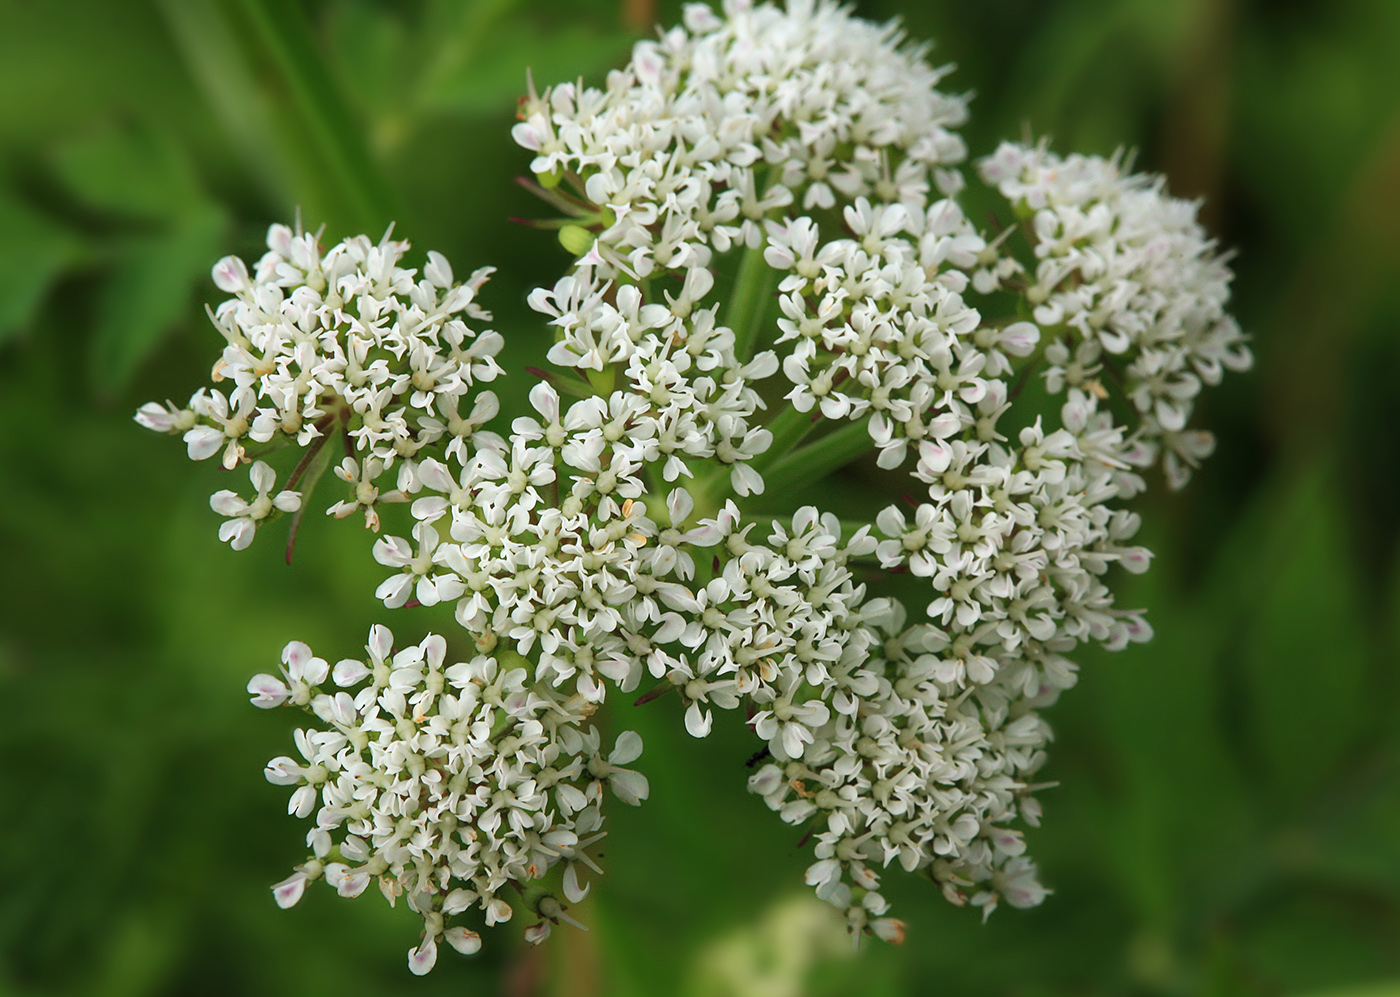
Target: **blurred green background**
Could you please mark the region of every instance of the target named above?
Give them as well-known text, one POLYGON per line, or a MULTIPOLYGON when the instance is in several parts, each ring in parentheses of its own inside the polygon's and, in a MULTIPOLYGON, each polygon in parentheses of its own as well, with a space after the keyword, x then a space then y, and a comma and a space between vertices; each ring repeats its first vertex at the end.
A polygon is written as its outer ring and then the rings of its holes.
POLYGON ((302 854, 303 824, 284 815, 286 792, 263 782, 263 761, 291 750, 289 718, 248 707, 243 684, 297 637, 332 659, 358 651, 371 619, 385 619, 411 641, 442 621, 376 612, 367 537, 353 528, 304 530, 294 569, 283 566, 274 540, 237 555, 218 543, 207 495, 230 482, 130 420, 142 401, 185 397, 205 379, 219 343, 203 316, 212 261, 229 251, 256 258, 267 223, 301 215, 333 238, 384 227, 447 254, 461 274, 488 262, 501 268, 484 295, 508 341, 508 370, 537 357, 546 338, 522 301, 568 262, 549 236, 506 221, 542 213, 510 180, 528 164, 507 134, 528 66, 540 83, 601 76, 651 23, 675 23, 680 5, 639 0, 66 0, 0 0, 0 697, 0 995, 358 994, 649 995, 1287 995, 1389 997, 1400 994, 1400 434, 1392 427, 1400 407, 1400 4, 1390 0, 994 0, 978 3, 861 2, 864 16, 902 19, 958 69, 949 85, 977 93, 967 137, 978 154, 1004 136, 1049 135, 1060 152, 1136 148, 1141 167, 1167 173, 1175 194, 1208 198, 1202 217, 1237 255, 1236 312, 1254 338, 1258 368, 1208 398, 1197 421, 1218 431, 1220 449, 1185 493, 1145 498, 1145 539, 1159 556, 1119 601, 1149 607, 1157 639, 1118 655, 1082 653, 1082 682, 1056 706, 1044 827, 1028 836, 1054 894, 1036 911, 1000 910, 985 927, 920 881, 891 872, 886 890, 910 928, 905 946, 865 945, 859 955, 799 883, 806 861, 792 834, 743 789, 752 739, 741 730, 694 743, 665 699, 616 721, 643 732, 653 797, 642 809, 611 808, 607 875, 582 910, 591 932, 560 931, 539 950, 520 944, 517 925, 489 932, 479 957, 445 956, 423 981, 405 968, 417 918, 370 897, 351 903, 317 888, 293 911, 278 911, 268 890, 302 854))

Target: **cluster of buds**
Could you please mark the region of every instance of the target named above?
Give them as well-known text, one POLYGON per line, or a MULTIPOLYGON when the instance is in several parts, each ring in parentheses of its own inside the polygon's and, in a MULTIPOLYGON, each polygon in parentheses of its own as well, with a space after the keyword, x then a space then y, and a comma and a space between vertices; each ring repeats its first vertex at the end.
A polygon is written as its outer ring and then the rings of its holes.
POLYGON ((826 0, 792 0, 786 8, 729 0, 721 13, 699 4, 597 89, 566 84, 526 98, 515 132, 574 263, 528 300, 555 332, 546 372, 511 422, 496 421, 497 334, 470 329, 485 269, 460 286, 437 253, 421 271, 400 267, 406 243, 353 238, 322 254, 313 237, 276 226, 254 275, 232 257, 215 267, 216 284, 234 297, 213 314, 229 345, 213 374, 235 388, 198 392, 188 407, 146 405, 137 421, 184 436, 192 457, 248 462, 280 446, 304 451, 283 492, 263 461, 251 467, 257 498, 213 497, 236 549, 279 510, 298 514, 339 436, 349 494, 328 510, 379 527, 378 502, 407 502, 407 534, 376 539, 372 556, 389 571, 375 594, 388 607, 450 605, 460 632, 396 650, 386 628, 373 627, 364 659, 330 665, 293 641, 280 676, 258 675, 249 686, 255 705, 301 708, 319 724, 297 732, 301 760, 274 759, 267 778, 294 787, 290 811, 314 819, 307 860, 275 892, 284 906, 320 877, 351 897, 375 881, 390 902, 403 895, 425 924, 409 966, 426 973, 442 940, 463 953, 481 945, 475 928, 526 912, 532 942, 563 920, 601 870, 587 853, 602 837, 604 791, 633 806, 647 797, 639 736, 624 732, 606 757, 596 720, 612 692, 643 702, 671 692, 687 732, 704 738, 724 712, 753 729, 762 762, 747 785, 813 848, 805 880, 861 934, 902 939, 879 885, 892 862, 932 880, 953 904, 1032 906, 1046 896, 1021 834, 1041 818, 1034 792, 1050 731, 1040 713, 1076 680, 1070 654, 1084 641, 1115 649, 1151 636, 1141 612, 1115 606, 1114 578, 1149 567, 1128 507, 1159 460, 1173 486, 1211 449, 1208 435, 1185 428, 1198 391, 1251 360, 1226 306, 1229 272, 1186 203, 1113 161, 1006 144, 978 165, 980 180, 1007 204, 1003 228, 981 232, 962 212, 965 98, 939 91, 943 76, 892 27, 868 24, 826 0), (876 500, 860 522, 825 513, 806 489, 867 453, 908 505, 876 500), (918 605, 879 588, 895 570, 927 581, 918 605))

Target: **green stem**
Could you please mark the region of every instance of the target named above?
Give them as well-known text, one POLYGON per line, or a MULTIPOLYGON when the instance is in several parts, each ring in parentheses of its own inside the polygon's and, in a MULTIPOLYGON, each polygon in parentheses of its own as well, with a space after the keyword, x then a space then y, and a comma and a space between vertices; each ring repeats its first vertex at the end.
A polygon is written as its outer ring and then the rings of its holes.
POLYGON ((765 452, 755 457, 750 463, 759 473, 764 473, 786 456, 808 435, 821 419, 819 410, 814 407, 806 412, 800 412, 790 404, 764 426, 773 434, 772 444, 765 452))
POLYGON ((746 249, 741 259, 724 322, 735 334, 735 355, 741 365, 751 359, 757 343, 759 331, 764 322, 777 280, 778 272, 768 265, 763 257, 763 247, 746 249))
POLYGON ((873 448, 865 420, 853 422, 793 451, 775 463, 765 475, 765 491, 762 498, 789 494, 822 479, 873 448))
MULTIPOLYGON (((750 461, 750 466, 765 477, 765 491, 769 491, 766 481, 768 468, 778 463, 811 431, 820 417, 815 410, 803 413, 790 406, 764 426, 773 434, 773 441, 768 449, 750 461)), ((696 504, 692 519, 704 518, 713 515, 725 502, 734 495, 730 464, 720 464, 714 471, 703 477, 695 490, 696 504)))
POLYGON ((292 563, 295 547, 301 526, 318 482, 331 463, 333 449, 326 445, 330 435, 322 435, 315 440, 288 480, 287 485, 290 489, 301 483, 301 502, 292 519, 285 551, 285 560, 288 565, 292 563))
POLYGON ((310 29, 298 5, 272 0, 243 0, 242 4, 261 41, 278 68, 299 107, 305 127, 344 194, 354 217, 343 222, 352 222, 364 232, 383 229, 393 217, 392 198, 372 162, 363 137, 363 128, 355 122, 339 93, 313 41, 310 29))

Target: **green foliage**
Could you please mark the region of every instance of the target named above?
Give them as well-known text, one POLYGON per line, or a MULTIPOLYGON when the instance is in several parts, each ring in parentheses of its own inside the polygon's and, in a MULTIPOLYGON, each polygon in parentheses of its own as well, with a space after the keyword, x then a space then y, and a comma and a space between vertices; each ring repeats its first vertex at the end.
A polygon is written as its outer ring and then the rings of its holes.
MULTIPOLYGON (((891 994, 1386 997, 1400 992, 1400 570, 1395 419, 1400 141, 1399 7, 1388 0, 1216 4, 1201 0, 991 0, 979 5, 860 4, 871 17, 895 16, 961 66, 953 81, 980 94, 968 133, 975 152, 1028 124, 1062 149, 1130 147, 1186 196, 1207 195, 1223 244, 1238 247, 1237 310, 1260 359, 1259 372, 1211 402, 1221 449, 1184 494, 1153 497, 1143 512, 1158 561, 1125 601, 1148 606, 1157 638, 1118 656, 1084 656, 1080 685, 1057 706, 1045 826, 1030 836, 1054 895, 1037 911, 1000 910, 985 927, 919 882, 888 883, 911 940, 851 954, 793 890, 806 859, 792 833, 743 791, 752 739, 740 729, 694 743, 666 697, 636 711, 654 796, 643 809, 611 814, 607 874, 582 909, 591 933, 558 932, 539 950, 494 933, 474 960, 449 959, 423 981, 403 968, 416 928, 385 906, 313 894, 292 912, 276 910, 268 893, 302 843, 258 768, 291 745, 281 721, 247 707, 242 685, 293 637, 348 655, 365 639, 341 620, 371 618, 373 579, 364 537, 306 522, 291 571, 270 547, 237 555, 217 545, 206 498, 221 474, 129 422, 135 405, 200 383, 219 346, 203 315, 210 265, 227 251, 253 255, 267 222, 301 216, 333 237, 385 226, 450 256, 460 273, 489 262, 502 267, 488 295, 515 371, 548 342, 522 297, 565 262, 549 237, 505 222, 535 209, 510 183, 527 161, 507 136, 528 66, 538 83, 603 76, 634 38, 629 4, 338 0, 73 0, 64 4, 0 3, 0 419, 0 688, 11 708, 1 729, 0 993, 44 994, 729 993, 891 994)), ((857 466, 829 491, 835 507, 869 487, 875 470, 857 466)), ((652 12, 671 24, 678 3, 652 12)))

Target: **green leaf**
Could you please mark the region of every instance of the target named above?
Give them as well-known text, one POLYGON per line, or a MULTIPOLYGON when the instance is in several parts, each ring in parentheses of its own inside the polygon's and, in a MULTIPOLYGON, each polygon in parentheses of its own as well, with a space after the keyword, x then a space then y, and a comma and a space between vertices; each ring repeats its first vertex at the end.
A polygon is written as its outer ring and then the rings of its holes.
POLYGON ((1387 982, 1342 989, 1331 989, 1311 992, 1304 997, 1400 997, 1400 981, 1387 982))
POLYGON ((1247 684, 1246 723, 1276 791, 1286 801, 1296 801, 1336 771, 1367 728, 1373 712, 1366 696, 1367 640, 1345 508, 1335 484, 1339 477, 1326 466, 1316 467, 1289 488, 1276 490, 1264 534, 1253 551, 1251 577, 1242 579, 1239 591, 1246 601, 1245 615, 1236 637, 1243 676, 1247 684))
POLYGON ((0 345, 27 327, 33 320, 46 294, 66 269, 82 256, 82 248, 77 239, 65 229, 7 195, 0 192, 0 345))
POLYGON ((61 144, 51 158, 56 174, 82 202, 101 211, 151 220, 166 220, 198 210, 204 199, 194 172, 182 149, 170 134, 150 125, 133 125, 122 128, 108 127, 61 144))
POLYGON ((99 294, 97 324, 92 348, 91 371, 95 386, 108 393, 120 390, 142 362, 186 311, 192 289, 217 258, 228 225, 223 211, 209 206, 162 234, 134 239, 99 294))
POLYGON ((504 24, 493 30, 493 41, 426 86, 420 98, 426 106, 471 116, 509 111, 526 89, 526 70, 531 70, 539 89, 554 83, 595 76, 625 58, 632 40, 629 35, 601 33, 576 25, 541 36, 534 26, 525 24, 504 24))

